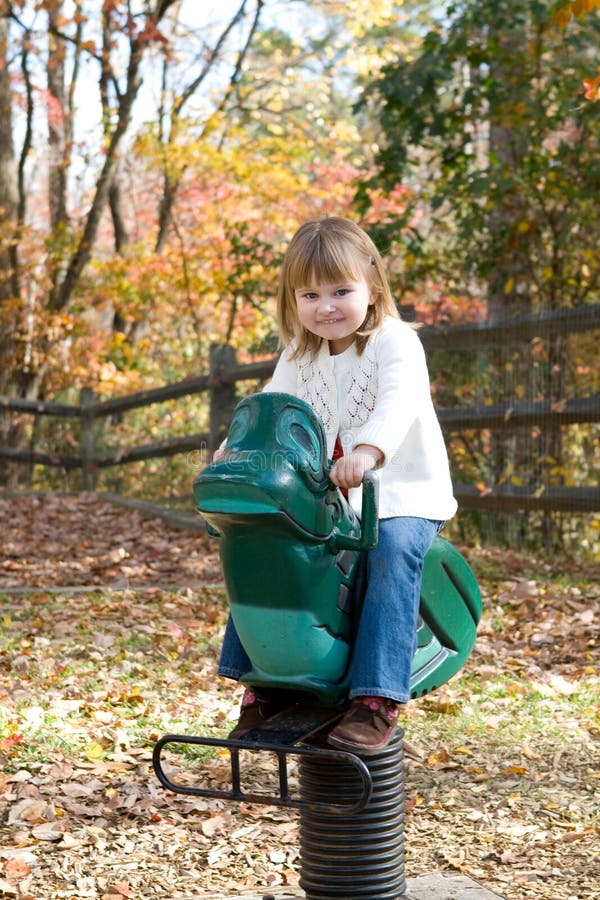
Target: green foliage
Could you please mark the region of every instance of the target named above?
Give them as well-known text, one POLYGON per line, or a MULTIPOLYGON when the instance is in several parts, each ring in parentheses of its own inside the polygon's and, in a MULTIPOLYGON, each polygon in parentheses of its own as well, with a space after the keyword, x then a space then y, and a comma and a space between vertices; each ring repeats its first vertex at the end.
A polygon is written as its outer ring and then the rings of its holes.
MULTIPOLYGON (((600 38, 600 21, 591 15, 583 27, 559 31, 546 4, 537 1, 459 0, 446 7, 446 19, 424 35, 420 49, 399 54, 365 87, 358 110, 379 116, 377 173, 360 184, 356 198, 363 212, 369 208, 372 190, 393 191, 399 182, 411 189, 401 216, 378 225, 378 238, 401 244, 399 280, 405 298, 433 295, 432 314, 461 294, 485 302, 489 320, 598 302, 600 275, 598 197, 600 193, 600 123, 595 106, 584 95, 591 62, 600 38)), ((436 354, 431 362, 437 402, 448 406, 456 400, 467 405, 549 400, 558 410, 566 398, 598 392, 593 377, 595 350, 581 336, 551 338, 459 355, 436 354)), ((598 437, 594 424, 550 432, 533 425, 519 429, 451 435, 449 443, 454 479, 492 489, 497 485, 528 486, 534 494, 546 484, 579 485, 596 484, 598 460, 585 451, 598 437)), ((530 546, 541 539, 548 547, 573 544, 573 517, 536 514, 513 516, 503 523, 487 514, 473 514, 470 534, 530 546)), ((590 551, 598 552, 593 519, 580 537, 590 551)), ((428 303, 417 303, 421 319, 428 303)))
POLYGON ((508 302, 527 292, 533 306, 544 308, 585 302, 598 288, 600 262, 596 250, 600 230, 595 203, 600 190, 598 159, 600 124, 595 107, 582 98, 581 86, 600 35, 600 22, 591 19, 586 31, 562 36, 550 25, 546 3, 467 0, 447 7, 448 27, 429 31, 416 58, 407 55, 388 65, 364 93, 360 107, 373 107, 379 112, 381 131, 378 174, 360 187, 359 198, 364 207, 368 202, 366 187, 380 184, 389 190, 400 180, 421 185, 403 221, 414 220, 406 242, 409 261, 405 276, 415 285, 432 270, 444 275, 449 271, 487 283, 503 269, 497 261, 523 257, 523 267, 499 286, 508 302))

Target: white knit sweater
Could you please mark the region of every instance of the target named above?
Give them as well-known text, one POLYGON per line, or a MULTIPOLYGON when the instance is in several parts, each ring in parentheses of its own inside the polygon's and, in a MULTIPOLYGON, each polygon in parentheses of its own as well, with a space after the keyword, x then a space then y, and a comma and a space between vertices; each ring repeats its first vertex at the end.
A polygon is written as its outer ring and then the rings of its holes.
MULTIPOLYGON (((338 356, 330 356, 327 340, 323 342, 318 355, 306 353, 296 360, 290 360, 291 351, 285 350, 279 360, 272 379, 265 390, 292 394, 309 403, 324 424, 330 458, 339 433, 345 454, 361 443, 379 447, 385 458, 378 471, 380 482, 379 517, 412 516, 441 520, 451 519, 458 507, 453 495, 445 444, 432 402, 425 355, 417 332, 399 319, 387 316, 382 327, 370 337, 361 356, 353 345, 338 356)), ((361 492, 359 488, 350 490, 350 502, 360 514, 361 492)))

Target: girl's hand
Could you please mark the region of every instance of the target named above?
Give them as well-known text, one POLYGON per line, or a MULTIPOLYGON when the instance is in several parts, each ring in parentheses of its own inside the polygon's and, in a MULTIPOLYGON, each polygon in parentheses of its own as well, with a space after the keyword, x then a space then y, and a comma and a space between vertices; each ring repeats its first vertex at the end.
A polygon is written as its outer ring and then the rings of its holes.
POLYGON ((383 456, 382 452, 377 447, 369 445, 358 445, 352 452, 339 458, 329 472, 329 477, 333 484, 341 488, 351 488, 360 486, 365 472, 376 468, 381 463, 383 456))
POLYGON ((214 451, 211 462, 216 462, 223 456, 225 448, 225 441, 214 451))

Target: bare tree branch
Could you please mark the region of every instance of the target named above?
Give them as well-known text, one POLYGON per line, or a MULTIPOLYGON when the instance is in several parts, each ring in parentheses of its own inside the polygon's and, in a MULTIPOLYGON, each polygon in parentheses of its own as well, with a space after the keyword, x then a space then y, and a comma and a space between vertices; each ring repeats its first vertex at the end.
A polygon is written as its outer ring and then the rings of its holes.
MULTIPOLYGON (((131 121, 132 112, 142 80, 141 65, 144 54, 150 42, 140 37, 144 30, 130 37, 130 50, 124 89, 120 89, 109 61, 104 60, 104 53, 101 61, 104 68, 101 78, 109 79, 114 88, 117 99, 117 120, 113 128, 106 131, 107 143, 105 150, 105 159, 95 187, 95 193, 85 223, 82 235, 66 269, 62 282, 50 293, 49 304, 51 309, 60 310, 67 304, 92 253, 103 211, 109 197, 118 157, 118 150, 131 121)), ((157 24, 176 0, 158 0, 157 4, 152 12, 148 12, 145 19, 145 28, 157 24)), ((132 17, 130 4, 128 4, 130 18, 132 17)))
MULTIPOLYGON (((243 0, 238 10, 225 29, 220 36, 209 55, 203 67, 196 77, 184 90, 174 104, 173 109, 173 118, 178 120, 184 106, 187 102, 196 92, 211 70, 213 66, 218 59, 223 47, 229 36, 237 24, 242 20, 246 13, 245 8, 248 0, 243 0)), ((258 0, 257 7, 258 15, 263 4, 263 0, 258 0)))
POLYGON ((176 4, 179 0, 158 0, 156 8, 155 15, 158 20, 162 19, 170 7, 176 4))
MULTIPOLYGON (((197 91, 220 57, 227 40, 235 27, 246 15, 247 0, 243 0, 237 11, 217 40, 200 71, 181 93, 174 103, 171 112, 171 121, 168 134, 163 141, 163 190, 159 210, 159 220, 155 251, 160 254, 165 248, 172 219, 173 206, 185 167, 175 177, 170 172, 167 157, 167 149, 174 143, 184 106, 197 91)), ((214 114, 218 114, 225 108, 239 78, 246 57, 257 29, 265 0, 257 0, 253 20, 243 46, 238 53, 232 74, 214 114)), ((161 118, 161 126, 164 119, 164 114, 161 118)))
POLYGON ((141 83, 140 66, 145 46, 134 40, 131 44, 131 48, 127 74, 126 89, 120 97, 117 122, 110 135, 104 163, 96 184, 95 194, 88 214, 82 236, 67 268, 63 281, 52 293, 50 299, 50 307, 56 310, 62 309, 69 300, 85 266, 90 258, 97 234, 103 209, 107 200, 116 163, 118 148, 130 123, 133 106, 141 83))

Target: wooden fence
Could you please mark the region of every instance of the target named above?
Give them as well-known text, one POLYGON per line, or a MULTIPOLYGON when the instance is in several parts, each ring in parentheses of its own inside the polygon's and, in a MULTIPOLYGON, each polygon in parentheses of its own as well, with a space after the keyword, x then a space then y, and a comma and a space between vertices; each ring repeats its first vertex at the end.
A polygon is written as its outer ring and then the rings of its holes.
MULTIPOLYGON (((0 409, 38 416, 65 417, 79 420, 79 455, 58 455, 0 447, 0 458, 11 462, 32 465, 56 466, 65 470, 82 469, 85 490, 94 490, 98 471, 104 468, 197 450, 214 448, 222 438, 236 401, 236 384, 241 381, 260 381, 270 378, 276 362, 275 358, 243 365, 237 363, 234 349, 226 345, 212 347, 209 373, 158 388, 138 392, 119 398, 101 400, 88 388, 81 390, 79 406, 0 397, 0 409), (209 431, 130 448, 99 452, 96 446, 96 422, 103 417, 118 415, 134 409, 203 392, 209 393, 209 431)), ((600 304, 493 323, 480 323, 451 328, 425 327, 419 333, 427 351, 475 350, 600 329, 600 304)), ((522 424, 552 431, 568 424, 600 422, 600 394, 586 397, 563 399, 559 403, 531 402, 438 409, 438 415, 446 436, 468 429, 501 431, 522 424)), ((506 511, 529 510, 587 512, 600 510, 600 487, 580 487, 547 486, 535 489, 504 485, 489 489, 467 484, 455 484, 455 494, 462 508, 506 511)))

